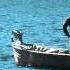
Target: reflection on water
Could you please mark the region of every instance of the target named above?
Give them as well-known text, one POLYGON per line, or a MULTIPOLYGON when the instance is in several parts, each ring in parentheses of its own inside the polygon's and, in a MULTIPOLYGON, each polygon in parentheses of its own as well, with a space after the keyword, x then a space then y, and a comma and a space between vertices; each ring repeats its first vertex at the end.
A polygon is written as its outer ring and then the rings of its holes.
POLYGON ((23 41, 27 43, 35 43, 40 44, 44 45, 42 44, 52 47, 59 47, 66 48, 70 49, 69 46, 69 41, 68 37, 65 36, 62 29, 63 24, 66 18, 69 16, 70 12, 70 0, 52 0, 54 1, 50 0, 27 0, 29 1, 25 0, 0 0, 0 70, 23 70, 21 69, 28 70, 61 70, 63 69, 49 68, 36 68, 30 67, 32 68, 22 67, 17 67, 14 61, 12 50, 11 46, 10 48, 11 40, 11 31, 14 29, 18 29, 22 31, 23 33, 23 41))

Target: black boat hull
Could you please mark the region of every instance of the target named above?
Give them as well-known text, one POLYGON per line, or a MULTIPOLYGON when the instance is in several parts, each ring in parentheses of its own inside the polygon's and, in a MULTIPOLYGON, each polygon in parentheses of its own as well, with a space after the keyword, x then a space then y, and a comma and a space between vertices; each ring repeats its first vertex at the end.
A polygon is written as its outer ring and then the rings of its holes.
POLYGON ((25 49, 22 50, 22 49, 17 49, 17 48, 14 48, 14 52, 16 52, 16 53, 14 53, 14 57, 15 57, 16 63, 18 66, 35 66, 35 67, 48 67, 49 66, 49 67, 70 68, 70 54, 59 54, 59 53, 44 53, 45 52, 31 51, 31 50, 25 50, 25 49), (17 54, 16 54, 17 53, 17 54), (15 56, 16 55, 16 56, 15 56))

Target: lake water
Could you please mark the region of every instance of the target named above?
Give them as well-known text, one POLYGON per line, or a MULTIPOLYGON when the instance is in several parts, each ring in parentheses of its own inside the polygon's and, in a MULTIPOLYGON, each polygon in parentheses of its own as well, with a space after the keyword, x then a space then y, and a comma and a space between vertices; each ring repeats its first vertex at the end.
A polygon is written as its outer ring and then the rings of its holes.
POLYGON ((30 67, 32 68, 24 67, 17 67, 14 60, 13 55, 12 47, 10 46, 11 44, 11 31, 15 29, 18 29, 22 31, 23 33, 23 41, 26 43, 35 43, 43 45, 47 45, 47 47, 57 47, 66 48, 70 49, 69 44, 69 38, 64 35, 66 34, 64 34, 62 29, 63 27, 64 21, 65 23, 66 18, 70 16, 70 0, 0 0, 0 70, 60 70, 62 69, 48 68, 36 68, 30 67))

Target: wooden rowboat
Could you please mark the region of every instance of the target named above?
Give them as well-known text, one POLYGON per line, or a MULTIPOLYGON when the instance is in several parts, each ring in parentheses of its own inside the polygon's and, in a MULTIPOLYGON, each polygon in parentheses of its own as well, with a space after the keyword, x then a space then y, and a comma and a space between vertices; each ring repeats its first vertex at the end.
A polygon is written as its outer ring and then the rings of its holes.
POLYGON ((22 38, 22 33, 19 31, 14 31, 12 32, 14 37, 13 39, 12 37, 12 44, 14 55, 15 61, 18 66, 29 66, 44 67, 49 67, 47 66, 54 67, 69 68, 70 68, 70 54, 69 50, 65 49, 57 48, 49 48, 45 47, 45 48, 38 45, 31 44, 27 44, 23 43, 22 38))

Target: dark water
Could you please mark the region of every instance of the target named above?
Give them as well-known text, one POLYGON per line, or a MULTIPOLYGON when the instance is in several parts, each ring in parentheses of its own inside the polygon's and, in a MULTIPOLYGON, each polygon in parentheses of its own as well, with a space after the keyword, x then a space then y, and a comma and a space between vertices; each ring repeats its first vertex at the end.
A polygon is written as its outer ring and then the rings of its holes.
POLYGON ((11 31, 14 29, 18 29, 22 31, 23 33, 23 41, 27 43, 34 43, 48 45, 50 47, 59 47, 66 48, 70 49, 69 44, 69 40, 64 34, 62 28, 65 20, 69 15, 70 17, 70 0, 0 0, 0 70, 61 70, 63 69, 47 68, 36 68, 30 67, 32 68, 24 67, 17 67, 14 61, 12 49, 10 46, 11 42, 11 31))

